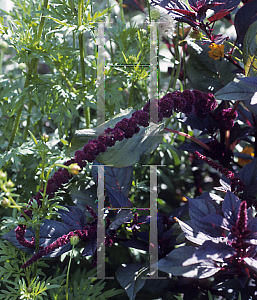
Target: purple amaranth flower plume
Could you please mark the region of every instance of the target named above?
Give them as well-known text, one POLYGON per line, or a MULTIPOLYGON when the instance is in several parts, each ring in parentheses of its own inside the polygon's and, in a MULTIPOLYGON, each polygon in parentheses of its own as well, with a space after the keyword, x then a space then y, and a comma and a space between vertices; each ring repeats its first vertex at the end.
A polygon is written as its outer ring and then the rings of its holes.
MULTIPOLYGON (((92 208, 86 205, 86 208, 90 213, 94 220, 86 225, 81 229, 74 230, 69 232, 70 233, 65 234, 58 238, 54 242, 49 245, 45 247, 41 246, 38 252, 34 255, 24 264, 22 266, 23 269, 28 267, 30 265, 38 260, 44 256, 45 256, 59 248, 69 243, 72 237, 76 236, 81 240, 85 242, 89 242, 96 239, 97 235, 97 215, 92 208)), ((34 248, 34 238, 32 238, 31 244, 30 242, 24 243, 24 240, 20 240, 24 247, 34 248)), ((24 227, 20 226, 18 226, 15 230, 17 234, 18 229, 17 229, 21 227, 23 238, 25 234, 24 227)), ((69 219, 69 213, 67 219, 67 215, 64 215, 64 218, 68 224, 71 219, 69 219)), ((17 239, 21 237, 19 234, 17 239)), ((80 210, 78 211, 82 214, 83 214, 80 210)), ((83 219, 82 224, 84 221, 83 219)))
POLYGON ((235 192, 235 191, 239 192, 244 190, 243 189, 245 188, 245 185, 239 177, 235 177, 235 174, 231 171, 230 171, 226 168, 223 167, 217 163, 212 161, 205 156, 201 154, 197 151, 193 152, 196 156, 197 157, 212 167, 217 170, 222 174, 226 176, 227 178, 231 180, 231 190, 235 192))
POLYGON ((232 112, 232 108, 227 108, 229 109, 224 109, 217 114, 217 120, 219 124, 219 128, 224 131, 230 130, 234 125, 234 120, 237 116, 238 115, 236 111, 233 112, 233 114, 231 114, 232 112))
MULTIPOLYGON (((105 152, 108 147, 114 146, 117 141, 121 141, 125 138, 132 138, 134 134, 138 133, 140 129, 139 126, 145 127, 149 126, 149 111, 150 103, 148 102, 143 109, 135 112, 132 115, 129 119, 125 118, 117 123, 113 128, 108 128, 96 139, 92 139, 84 146, 83 150, 77 150, 74 157, 63 164, 67 166, 78 164, 79 168, 76 168, 75 174, 77 174, 86 166, 87 162, 93 162, 98 155, 105 152)), ((196 90, 190 91, 186 89, 183 93, 175 91, 175 92, 167 94, 159 100, 155 100, 156 104, 158 107, 159 121, 162 121, 163 117, 168 118, 173 114, 173 111, 180 112, 187 114, 191 112, 194 105, 194 109, 198 114, 201 106, 201 117, 204 117, 216 107, 216 101, 211 93, 203 93, 196 90)), ((56 192, 69 182, 73 175, 67 169, 59 168, 47 182, 46 191, 46 195, 50 200, 54 197, 56 192)), ((19 225, 16 230, 16 237, 20 244, 30 248, 34 247, 34 238, 30 242, 25 239, 26 225, 19 225)), ((28 204, 28 208, 24 212, 27 216, 32 217, 32 211, 30 210, 33 200, 37 201, 38 206, 41 206, 44 192, 43 190, 39 190, 35 196, 31 198, 28 204)), ((63 242, 69 241, 69 236, 61 240, 63 242)))

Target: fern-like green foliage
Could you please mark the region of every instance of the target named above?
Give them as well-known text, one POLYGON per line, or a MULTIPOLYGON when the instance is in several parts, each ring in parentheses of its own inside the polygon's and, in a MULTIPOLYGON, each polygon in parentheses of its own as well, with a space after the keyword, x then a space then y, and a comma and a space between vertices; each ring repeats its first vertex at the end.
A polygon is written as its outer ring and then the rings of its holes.
POLYGON ((67 295, 66 284, 67 268, 64 269, 61 275, 56 273, 46 279, 45 275, 42 271, 42 267, 50 267, 45 263, 39 260, 36 276, 32 277, 32 266, 24 270, 21 268, 22 262, 26 260, 23 253, 8 242, 0 240, 0 276, 1 280, 0 284, 0 300, 15 300, 19 299, 30 300, 66 300, 68 295, 68 299, 77 300, 84 299, 103 300, 125 292, 121 289, 112 289, 103 291, 105 286, 104 280, 96 280, 96 269, 93 269, 88 272, 84 268, 82 271, 78 268, 76 272, 70 274, 70 282, 67 295))
POLYGON ((26 260, 25 256, 23 252, 17 249, 7 241, 0 240, 0 276, 1 280, 0 291, 0 299, 9 300, 25 299, 28 300, 38 300, 43 299, 42 296, 46 294, 46 290, 52 288, 56 288, 56 285, 51 285, 51 278, 49 278, 45 281, 40 278, 45 278, 45 274, 42 271, 42 267, 48 267, 48 265, 43 262, 39 262, 39 267, 37 268, 36 275, 32 281, 28 284, 32 269, 30 267, 26 270, 21 269, 22 262, 26 260))
MULTIPOLYGON (((105 284, 104 280, 98 280, 95 278, 96 274, 96 269, 92 269, 88 273, 85 268, 82 272, 78 269, 75 273, 71 274, 71 278, 68 293, 68 298, 74 300, 79 300, 84 299, 101 300, 106 299, 126 292, 121 289, 114 289, 107 290, 103 292, 105 284)), ((59 276, 58 283, 60 287, 49 290, 48 293, 51 300, 66 300, 66 293, 65 280, 66 280, 63 276, 59 276)))

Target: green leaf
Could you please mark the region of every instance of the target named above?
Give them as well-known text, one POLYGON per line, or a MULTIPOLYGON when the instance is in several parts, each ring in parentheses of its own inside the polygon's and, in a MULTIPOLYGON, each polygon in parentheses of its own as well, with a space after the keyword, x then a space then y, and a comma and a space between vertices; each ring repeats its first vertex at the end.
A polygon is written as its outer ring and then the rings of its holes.
MULTIPOLYGON (((111 165, 118 168, 131 166, 137 163, 142 155, 148 155, 157 148, 157 147, 162 141, 162 134, 157 126, 150 134, 148 128, 141 128, 140 131, 131 138, 116 142, 115 146, 108 148, 106 152, 101 154, 96 157, 96 160, 101 163, 107 165, 111 165)), ((71 156, 77 150, 82 148, 90 139, 97 138, 97 129, 85 129, 83 130, 79 130, 75 132, 75 135, 71 142, 71 146, 70 150, 71 156)), ((104 123, 105 124, 105 128, 110 127, 114 127, 116 123, 124 118, 130 118, 135 110, 130 108, 123 111, 119 114, 110 120, 104 123)))
POLYGON ((252 97, 254 99, 257 88, 253 85, 251 85, 237 79, 233 79, 235 80, 231 82, 217 92, 215 94, 216 99, 219 100, 237 100, 244 101, 245 106, 249 109, 249 111, 253 113, 253 114, 257 114, 257 104, 252 105, 252 97))
MULTIPOLYGON (((216 92, 230 82, 236 76, 233 72, 236 68, 229 61, 222 57, 219 61, 209 57, 209 53, 210 49, 207 44, 202 45, 201 42, 192 42, 188 41, 188 51, 190 55, 187 65, 187 71, 190 83, 193 89, 199 90, 203 92, 216 92)), ((225 44, 225 52, 227 46, 225 44)))
POLYGON ((245 74, 247 77, 252 76, 257 76, 257 21, 255 21, 248 29, 244 38, 243 54, 243 58, 245 69, 245 74))
POLYGON ((208 291, 208 298, 209 300, 213 300, 213 299, 212 295, 210 291, 208 291))

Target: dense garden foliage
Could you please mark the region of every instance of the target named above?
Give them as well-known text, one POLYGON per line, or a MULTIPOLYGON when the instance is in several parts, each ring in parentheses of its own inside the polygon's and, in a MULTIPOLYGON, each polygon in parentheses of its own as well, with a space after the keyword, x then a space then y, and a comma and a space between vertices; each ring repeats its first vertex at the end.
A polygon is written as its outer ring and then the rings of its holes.
POLYGON ((132 300, 155 299, 255 299, 257 295, 257 221, 255 217, 257 204, 257 99, 257 1, 249 0, 148 0, 111 1, 55 0, 12 0, 10 10, 1 10, 0 71, 0 212, 1 216, 0 265, 0 299, 128 299, 132 300))

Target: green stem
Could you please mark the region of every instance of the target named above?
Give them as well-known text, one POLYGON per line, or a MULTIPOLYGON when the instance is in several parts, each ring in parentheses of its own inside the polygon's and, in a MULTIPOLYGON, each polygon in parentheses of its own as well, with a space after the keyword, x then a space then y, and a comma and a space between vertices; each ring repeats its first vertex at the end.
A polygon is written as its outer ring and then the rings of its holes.
POLYGON ((31 115, 32 107, 32 103, 31 94, 29 94, 28 99, 29 97, 28 113, 26 126, 24 131, 24 135, 23 137, 26 142, 28 135, 28 131, 30 124, 31 115))
POLYGON ((122 2, 124 1, 120 0, 117 2, 119 2, 120 10, 121 21, 124 22, 125 22, 124 11, 122 6, 122 2))
POLYGON ((151 22, 151 14, 150 11, 151 13, 150 4, 148 0, 147 0, 148 13, 149 19, 150 24, 151 22))
POLYGON ((68 300, 69 295, 68 293, 68 289, 69 275, 71 263, 72 257, 73 255, 74 245, 73 245, 71 253, 69 262, 68 267, 66 281, 66 300, 68 300))
POLYGON ((0 76, 2 73, 2 66, 3 54, 3 50, 0 50, 0 76))
POLYGON ((178 61, 179 63, 176 68, 175 76, 173 84, 173 91, 174 91, 176 87, 176 83, 179 76, 180 68, 180 58, 178 45, 179 41, 179 30, 180 24, 178 21, 177 26, 176 42, 175 45, 175 61, 178 61))
MULTIPOLYGON (((82 84, 82 90, 84 93, 85 85, 85 72, 84 53, 84 42, 83 33, 80 33, 78 38, 79 40, 80 59, 81 70, 82 84)), ((81 25, 82 27, 83 17, 84 2, 83 0, 79 0, 78 3, 78 29, 81 25)), ((89 128, 90 126, 90 110, 89 106, 85 108, 85 114, 86 124, 86 128, 89 128)))
MULTIPOLYGON (((39 242, 40 234, 40 230, 39 226, 37 226, 35 232, 35 252, 38 253, 39 249, 39 242)), ((34 265, 33 273, 33 277, 35 278, 37 273, 37 269, 38 263, 37 261, 34 265)))
MULTIPOLYGON (((24 212, 21 208, 21 206, 17 204, 15 200, 13 199, 11 195, 9 195, 8 198, 9 201, 13 203, 13 208, 15 208, 24 216, 27 221, 30 221, 30 219, 24 212)), ((5 188, 2 186, 1 188, 5 193, 9 193, 9 191, 5 188)))
POLYGON ((178 66, 175 64, 177 60, 179 60, 178 46, 179 30, 179 23, 177 23, 178 28, 177 31, 176 37, 174 37, 173 42, 175 46, 174 61, 174 65, 172 69, 172 74, 171 72, 170 81, 166 92, 167 94, 172 84, 172 81, 173 83, 173 91, 175 90, 176 82, 176 78, 174 82, 173 81, 173 80, 174 78, 175 77, 176 77, 175 73, 177 70, 176 66, 178 66))
POLYGON ((133 81, 131 86, 130 91, 128 103, 128 107, 133 107, 134 103, 134 101, 133 97, 134 93, 135 81, 133 81))
POLYGON ((8 152, 11 147, 12 147, 15 136, 18 128, 22 112, 23 108, 23 105, 18 109, 17 114, 15 120, 15 122, 12 130, 11 137, 9 141, 8 148, 7 146, 7 150, 8 152))
MULTIPOLYGON (((37 46, 37 45, 39 42, 40 41, 43 30, 45 18, 44 15, 44 13, 42 13, 40 18, 40 22, 38 32, 36 38, 36 39, 33 45, 34 47, 37 46)), ((48 4, 48 0, 44 0, 43 8, 47 8, 48 4)))
POLYGON ((183 136, 193 141, 208 151, 210 151, 211 150, 209 146, 208 146, 204 143, 197 139, 193 137, 188 134, 175 130, 167 128, 164 128, 164 130, 183 136))
POLYGON ((69 87, 72 92, 77 93, 77 90, 75 89, 70 81, 66 76, 64 72, 60 69, 61 74, 65 80, 69 87))
MULTIPOLYGON (((8 150, 12 147, 16 133, 17 132, 21 116, 23 109, 23 105, 20 105, 22 106, 18 109, 14 125, 12 131, 11 136, 7 149, 8 150)), ((24 87, 25 88, 29 85, 31 76, 36 69, 39 58, 33 58, 30 63, 28 69, 28 74, 25 82, 24 87)), ((35 47, 39 42, 43 31, 44 21, 45 20, 44 13, 42 13, 41 16, 38 32, 36 36, 35 43, 34 41, 33 47, 35 47)), ((47 8, 48 4, 48 0, 44 0, 44 2, 43 7, 47 8)), ((23 102, 25 96, 23 96, 20 101, 23 102)), ((24 135, 26 136, 26 129, 24 135)))

